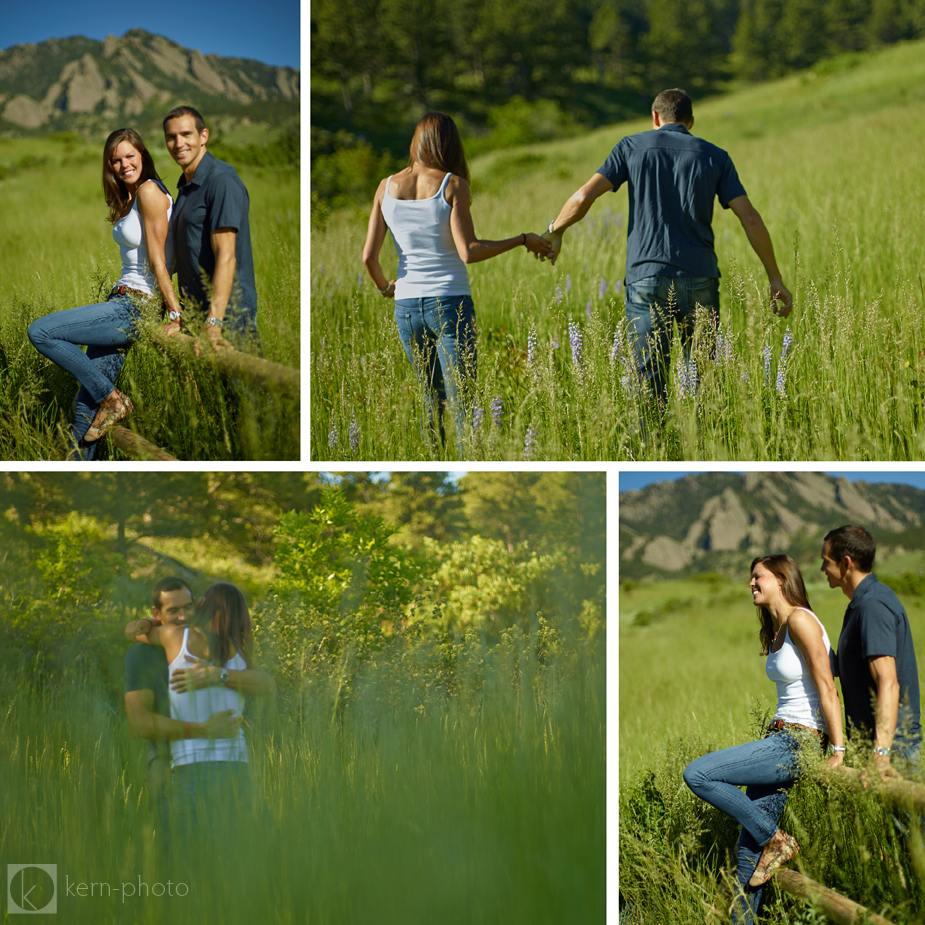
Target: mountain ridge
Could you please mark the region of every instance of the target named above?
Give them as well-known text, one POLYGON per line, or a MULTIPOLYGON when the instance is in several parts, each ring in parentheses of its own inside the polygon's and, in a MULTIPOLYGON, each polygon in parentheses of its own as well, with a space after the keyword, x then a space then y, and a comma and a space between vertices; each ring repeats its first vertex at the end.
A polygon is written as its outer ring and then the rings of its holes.
POLYGON ((152 121, 183 102, 217 113, 232 113, 266 122, 267 104, 280 104, 286 113, 298 114, 300 92, 300 72, 292 68, 278 67, 247 59, 207 55, 141 29, 131 29, 120 37, 109 35, 102 42, 78 36, 13 46, 0 52, 0 135, 10 136, 65 131, 95 135, 118 119, 152 121))

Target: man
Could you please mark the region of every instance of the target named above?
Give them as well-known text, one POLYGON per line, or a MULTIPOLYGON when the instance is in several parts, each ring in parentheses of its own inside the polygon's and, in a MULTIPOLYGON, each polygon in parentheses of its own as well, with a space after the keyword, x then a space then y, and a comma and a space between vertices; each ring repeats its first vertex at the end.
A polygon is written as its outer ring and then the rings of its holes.
POLYGON ((917 666, 908 618, 895 593, 880 583, 872 572, 876 545, 870 534, 860 526, 848 525, 829 531, 824 540, 821 569, 831 588, 840 588, 850 600, 838 642, 835 674, 840 676, 849 736, 862 738, 873 745, 874 760, 881 778, 898 775, 890 759, 896 758, 903 771, 919 764, 921 751, 920 700, 917 666))
POLYGON ((249 198, 246 188, 233 168, 207 152, 209 132, 200 113, 191 107, 181 105, 168 113, 163 122, 166 147, 183 172, 178 184, 178 193, 171 220, 171 232, 174 236, 178 283, 184 303, 180 318, 171 312, 168 333, 175 333, 190 314, 205 319, 207 336, 215 347, 229 347, 221 332, 233 332, 233 339, 252 352, 260 352, 256 323, 257 301, 248 217, 249 198))
POLYGON ((712 217, 714 197, 736 214, 768 275, 772 308, 783 317, 791 312, 792 296, 782 282, 769 232, 748 198, 727 152, 690 134, 694 123, 691 100, 683 90, 674 89, 661 92, 652 104, 652 130, 623 138, 614 148, 604 165, 566 202, 544 236, 551 242, 557 260, 565 230, 582 219, 599 196, 628 182, 629 212, 625 283, 627 319, 635 333, 633 344, 637 373, 647 383, 657 398, 662 415, 667 405, 667 381, 672 320, 677 320, 687 363, 694 327, 695 304, 700 304, 718 311, 718 264, 713 245, 712 217))
MULTIPOLYGON (((149 788, 159 828, 166 833, 168 829, 168 792, 171 772, 169 740, 188 738, 231 738, 237 735, 243 719, 229 711, 216 712, 203 723, 187 723, 170 718, 167 663, 163 648, 135 642, 126 653, 124 684, 126 712, 132 735, 149 740, 149 788)), ((267 673, 257 668, 239 671, 223 670, 203 662, 195 668, 175 671, 169 686, 179 691, 218 684, 235 687, 246 694, 275 693, 275 683, 267 673)), ((191 589, 183 579, 171 577, 159 580, 152 590, 152 622, 185 625, 195 610, 191 589)))

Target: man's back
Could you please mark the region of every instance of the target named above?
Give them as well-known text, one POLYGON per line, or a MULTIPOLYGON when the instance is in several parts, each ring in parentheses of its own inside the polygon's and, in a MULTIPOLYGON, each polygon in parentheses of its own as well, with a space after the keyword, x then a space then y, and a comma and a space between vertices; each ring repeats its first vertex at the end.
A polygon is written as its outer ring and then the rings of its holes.
POLYGON ((628 285, 650 276, 719 278, 720 274, 713 244, 712 218, 714 196, 725 209, 731 200, 746 194, 729 155, 720 148, 692 135, 682 123, 667 123, 656 129, 625 137, 619 142, 598 172, 609 180, 615 190, 628 181, 629 214, 625 281, 628 285))

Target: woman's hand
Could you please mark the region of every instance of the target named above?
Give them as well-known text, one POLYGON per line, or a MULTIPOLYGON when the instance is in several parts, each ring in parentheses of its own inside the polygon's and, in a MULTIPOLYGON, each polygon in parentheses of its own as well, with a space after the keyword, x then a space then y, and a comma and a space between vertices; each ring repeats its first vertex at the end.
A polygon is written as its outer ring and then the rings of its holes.
POLYGON ((171 689, 180 694, 215 685, 220 677, 221 669, 211 665, 206 659, 190 656, 195 662, 194 666, 186 669, 180 668, 175 670, 171 676, 170 685, 171 689))
POLYGON ((384 298, 389 299, 394 299, 395 295, 395 290, 396 280, 390 280, 387 284, 384 291, 377 286, 377 289, 384 298))
POLYGON ((541 236, 533 233, 525 233, 524 238, 524 244, 529 251, 533 253, 542 261, 555 255, 553 248, 549 242, 541 236))
POLYGON ((840 768, 844 761, 844 751, 839 751, 828 756, 825 761, 829 768, 834 769, 840 768))

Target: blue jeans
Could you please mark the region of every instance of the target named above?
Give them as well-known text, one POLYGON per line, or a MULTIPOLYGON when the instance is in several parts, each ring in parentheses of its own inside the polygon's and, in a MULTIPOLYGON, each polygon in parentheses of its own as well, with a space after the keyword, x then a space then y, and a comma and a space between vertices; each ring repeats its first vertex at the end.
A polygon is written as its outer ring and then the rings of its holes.
POLYGON ((458 459, 464 458, 464 438, 467 415, 466 387, 475 381, 477 368, 475 317, 474 305, 470 295, 395 300, 395 316, 399 334, 406 353, 425 391, 426 428, 431 433, 438 431, 442 446, 445 441, 443 409, 447 404, 456 424, 458 459), (436 417, 434 404, 435 397, 437 402, 436 417))
POLYGON ((626 315, 635 358, 637 376, 648 385, 658 402, 661 412, 666 411, 668 398, 667 388, 672 330, 672 322, 677 322, 686 364, 690 362, 690 352, 694 329, 696 304, 712 307, 714 318, 719 313, 719 280, 715 278, 694 278, 651 276, 626 285, 626 315))
POLYGON ((28 329, 28 337, 38 351, 75 377, 82 386, 78 392, 72 441, 79 458, 89 460, 95 458, 97 443, 83 444, 83 437, 94 419, 100 404, 113 390, 124 363, 127 351, 137 338, 136 325, 141 313, 138 296, 110 294, 106 302, 74 308, 50 314, 33 322, 28 329), (85 353, 79 345, 88 346, 85 353))
POLYGON ((800 774, 799 753, 802 742, 800 737, 787 730, 770 730, 764 739, 710 753, 690 763, 683 772, 685 782, 696 795, 733 818, 743 826, 738 845, 737 878, 743 895, 736 898, 733 910, 732 922, 751 923, 760 902, 763 889, 750 887, 748 882, 756 867, 764 846, 775 834, 786 804, 790 787, 800 774), (747 785, 744 793, 739 789, 739 785, 747 785))
POLYGON ((172 794, 178 837, 185 842, 193 835, 210 839, 217 839, 248 830, 248 823, 253 821, 255 794, 247 762, 234 760, 230 761, 204 761, 178 766, 173 771, 172 794))

